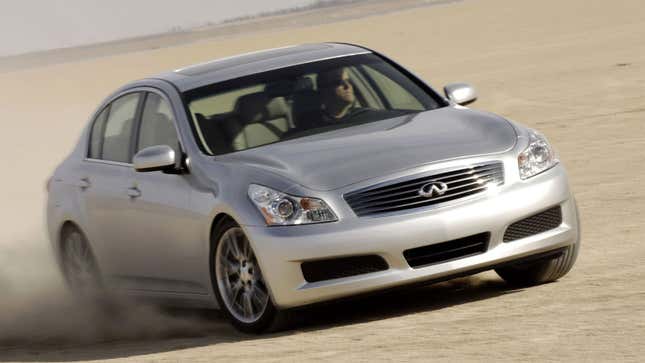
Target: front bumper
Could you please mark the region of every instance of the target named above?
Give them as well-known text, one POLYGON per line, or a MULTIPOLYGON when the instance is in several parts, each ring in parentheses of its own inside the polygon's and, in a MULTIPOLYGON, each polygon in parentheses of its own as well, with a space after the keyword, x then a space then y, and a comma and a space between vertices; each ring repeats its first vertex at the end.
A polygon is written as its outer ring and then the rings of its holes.
POLYGON ((404 213, 376 218, 345 218, 335 223, 281 227, 243 226, 259 259, 263 274, 277 306, 283 308, 295 307, 358 294, 457 275, 478 272, 490 267, 568 246, 577 242, 579 238, 577 209, 568 185, 566 173, 560 164, 552 169, 524 182, 517 182, 506 185, 497 193, 463 203, 416 213, 404 213), (402 252, 408 249, 456 239, 488 231, 491 235, 487 252, 481 254, 419 268, 410 268, 402 252), (327 258, 374 254, 382 256, 389 266, 388 270, 360 275, 310 283, 305 281, 300 266, 302 262, 327 258), (561 205, 563 223, 555 229, 508 243, 502 242, 504 231, 512 223, 556 205, 561 205))

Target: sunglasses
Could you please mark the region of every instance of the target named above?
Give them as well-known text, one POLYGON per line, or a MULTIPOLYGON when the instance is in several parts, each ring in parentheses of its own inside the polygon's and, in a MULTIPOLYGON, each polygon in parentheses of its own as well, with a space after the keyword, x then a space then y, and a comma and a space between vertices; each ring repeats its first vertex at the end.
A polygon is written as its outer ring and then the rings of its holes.
POLYGON ((347 79, 340 79, 338 80, 332 81, 326 84, 327 87, 331 88, 335 88, 340 87, 347 88, 352 86, 351 82, 347 79))

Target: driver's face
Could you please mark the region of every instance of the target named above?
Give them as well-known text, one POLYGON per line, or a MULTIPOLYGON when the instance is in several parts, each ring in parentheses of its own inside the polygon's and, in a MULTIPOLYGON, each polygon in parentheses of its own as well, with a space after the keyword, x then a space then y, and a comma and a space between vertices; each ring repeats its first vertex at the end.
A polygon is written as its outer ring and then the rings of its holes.
POLYGON ((352 84, 351 84, 348 72, 345 68, 342 73, 342 78, 335 80, 333 85, 335 94, 339 99, 347 103, 351 103, 355 101, 355 96, 352 84))

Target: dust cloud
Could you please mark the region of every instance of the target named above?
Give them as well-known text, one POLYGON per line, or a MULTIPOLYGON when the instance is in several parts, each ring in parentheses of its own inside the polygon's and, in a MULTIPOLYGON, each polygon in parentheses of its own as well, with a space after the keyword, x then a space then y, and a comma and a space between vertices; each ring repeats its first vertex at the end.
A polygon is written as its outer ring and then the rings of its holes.
POLYGON ((178 337, 194 337, 208 334, 217 324, 203 311, 196 310, 186 311, 170 310, 119 296, 112 296, 102 299, 82 299, 70 293, 55 263, 48 242, 41 239, 35 239, 31 241, 20 241, 14 245, 0 244, 0 348, 41 345, 71 345, 120 340, 139 340, 178 337))

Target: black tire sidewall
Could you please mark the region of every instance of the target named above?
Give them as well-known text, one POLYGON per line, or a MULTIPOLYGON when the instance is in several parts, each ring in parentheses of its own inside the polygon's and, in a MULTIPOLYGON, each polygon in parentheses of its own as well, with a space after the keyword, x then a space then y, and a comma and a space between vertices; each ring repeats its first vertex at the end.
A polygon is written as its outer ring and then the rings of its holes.
POLYGON ((77 233, 80 235, 82 242, 88 250, 88 254, 91 260, 94 277, 94 295, 102 295, 104 292, 104 287, 97 261, 88 239, 81 229, 73 225, 67 225, 63 227, 60 236, 60 241, 59 246, 60 250, 59 263, 61 273, 65 282, 72 292, 81 297, 85 297, 86 291, 79 291, 77 286, 75 286, 71 279, 68 263, 70 262, 67 260, 66 241, 68 236, 73 233, 77 233))
POLYGON ((496 269, 497 274, 505 280, 509 284, 520 287, 527 287, 555 281, 567 274, 573 266, 577 258, 580 245, 580 241, 578 239, 574 244, 570 245, 561 256, 546 260, 534 262, 521 266, 509 266, 496 269))

